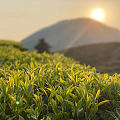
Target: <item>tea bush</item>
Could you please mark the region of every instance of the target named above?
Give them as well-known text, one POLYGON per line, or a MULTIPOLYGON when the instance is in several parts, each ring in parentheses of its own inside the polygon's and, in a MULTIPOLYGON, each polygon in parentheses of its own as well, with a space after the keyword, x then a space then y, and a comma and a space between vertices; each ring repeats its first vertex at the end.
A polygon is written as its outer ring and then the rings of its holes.
POLYGON ((73 60, 62 55, 57 53, 52 55, 44 53, 42 54, 38 54, 35 52, 30 53, 28 52, 22 52, 18 49, 17 49, 12 46, 0 46, 0 119, 3 120, 119 120, 120 118, 120 75, 115 73, 112 77, 107 74, 103 74, 97 73, 95 68, 91 68, 90 66, 81 65, 77 63, 73 60))
POLYGON ((12 41, 4 40, 0 40, 0 46, 4 46, 9 47, 11 46, 18 49, 22 51, 27 51, 28 49, 21 44, 23 43, 12 41))

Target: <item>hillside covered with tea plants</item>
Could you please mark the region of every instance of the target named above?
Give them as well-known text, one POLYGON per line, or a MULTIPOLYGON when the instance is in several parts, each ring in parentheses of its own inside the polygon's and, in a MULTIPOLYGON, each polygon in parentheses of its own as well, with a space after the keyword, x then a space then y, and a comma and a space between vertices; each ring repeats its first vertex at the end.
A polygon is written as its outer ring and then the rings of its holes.
POLYGON ((69 58, 65 57, 61 54, 56 53, 52 55, 44 53, 42 54, 37 54, 35 51, 31 53, 27 51, 22 51, 16 48, 10 43, 9 44, 3 42, 8 45, 0 45, 0 119, 3 120, 119 120, 120 118, 120 75, 115 73, 112 77, 107 74, 103 74, 97 73, 95 68, 91 68, 90 66, 81 65, 69 58))

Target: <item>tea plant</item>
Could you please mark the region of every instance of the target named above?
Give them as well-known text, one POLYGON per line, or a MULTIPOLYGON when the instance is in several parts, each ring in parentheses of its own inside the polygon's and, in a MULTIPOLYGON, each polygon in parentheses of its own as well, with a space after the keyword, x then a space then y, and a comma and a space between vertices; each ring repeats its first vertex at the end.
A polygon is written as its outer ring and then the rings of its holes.
POLYGON ((91 68, 90 66, 81 65, 69 58, 67 58, 62 55, 57 53, 52 55, 44 53, 42 54, 38 54, 35 52, 30 53, 28 52, 22 52, 18 49, 11 46, 0 46, 0 119, 3 120, 119 120, 120 116, 119 107, 120 109, 120 75, 115 73, 112 77, 107 74, 103 74, 97 73, 95 68, 91 68))

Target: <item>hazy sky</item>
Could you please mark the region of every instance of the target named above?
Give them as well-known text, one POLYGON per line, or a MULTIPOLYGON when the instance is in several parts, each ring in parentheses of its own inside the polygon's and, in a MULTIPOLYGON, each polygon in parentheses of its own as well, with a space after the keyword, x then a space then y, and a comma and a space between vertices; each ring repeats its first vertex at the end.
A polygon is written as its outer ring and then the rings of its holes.
POLYGON ((47 26, 57 22, 61 20, 68 19, 76 18, 81 17, 89 17, 92 11, 97 8, 102 8, 105 12, 106 15, 104 23, 113 27, 120 29, 120 0, 0 0, 0 39, 4 39, 15 40, 19 41, 36 31, 47 26))

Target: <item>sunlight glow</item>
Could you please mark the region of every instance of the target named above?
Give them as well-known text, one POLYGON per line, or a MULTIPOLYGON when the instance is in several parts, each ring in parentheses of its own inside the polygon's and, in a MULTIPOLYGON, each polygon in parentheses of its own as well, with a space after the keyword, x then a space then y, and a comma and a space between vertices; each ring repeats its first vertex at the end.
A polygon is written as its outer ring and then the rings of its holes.
POLYGON ((95 9, 91 14, 91 18, 100 22, 103 22, 105 17, 105 14, 103 10, 101 9, 95 9))

